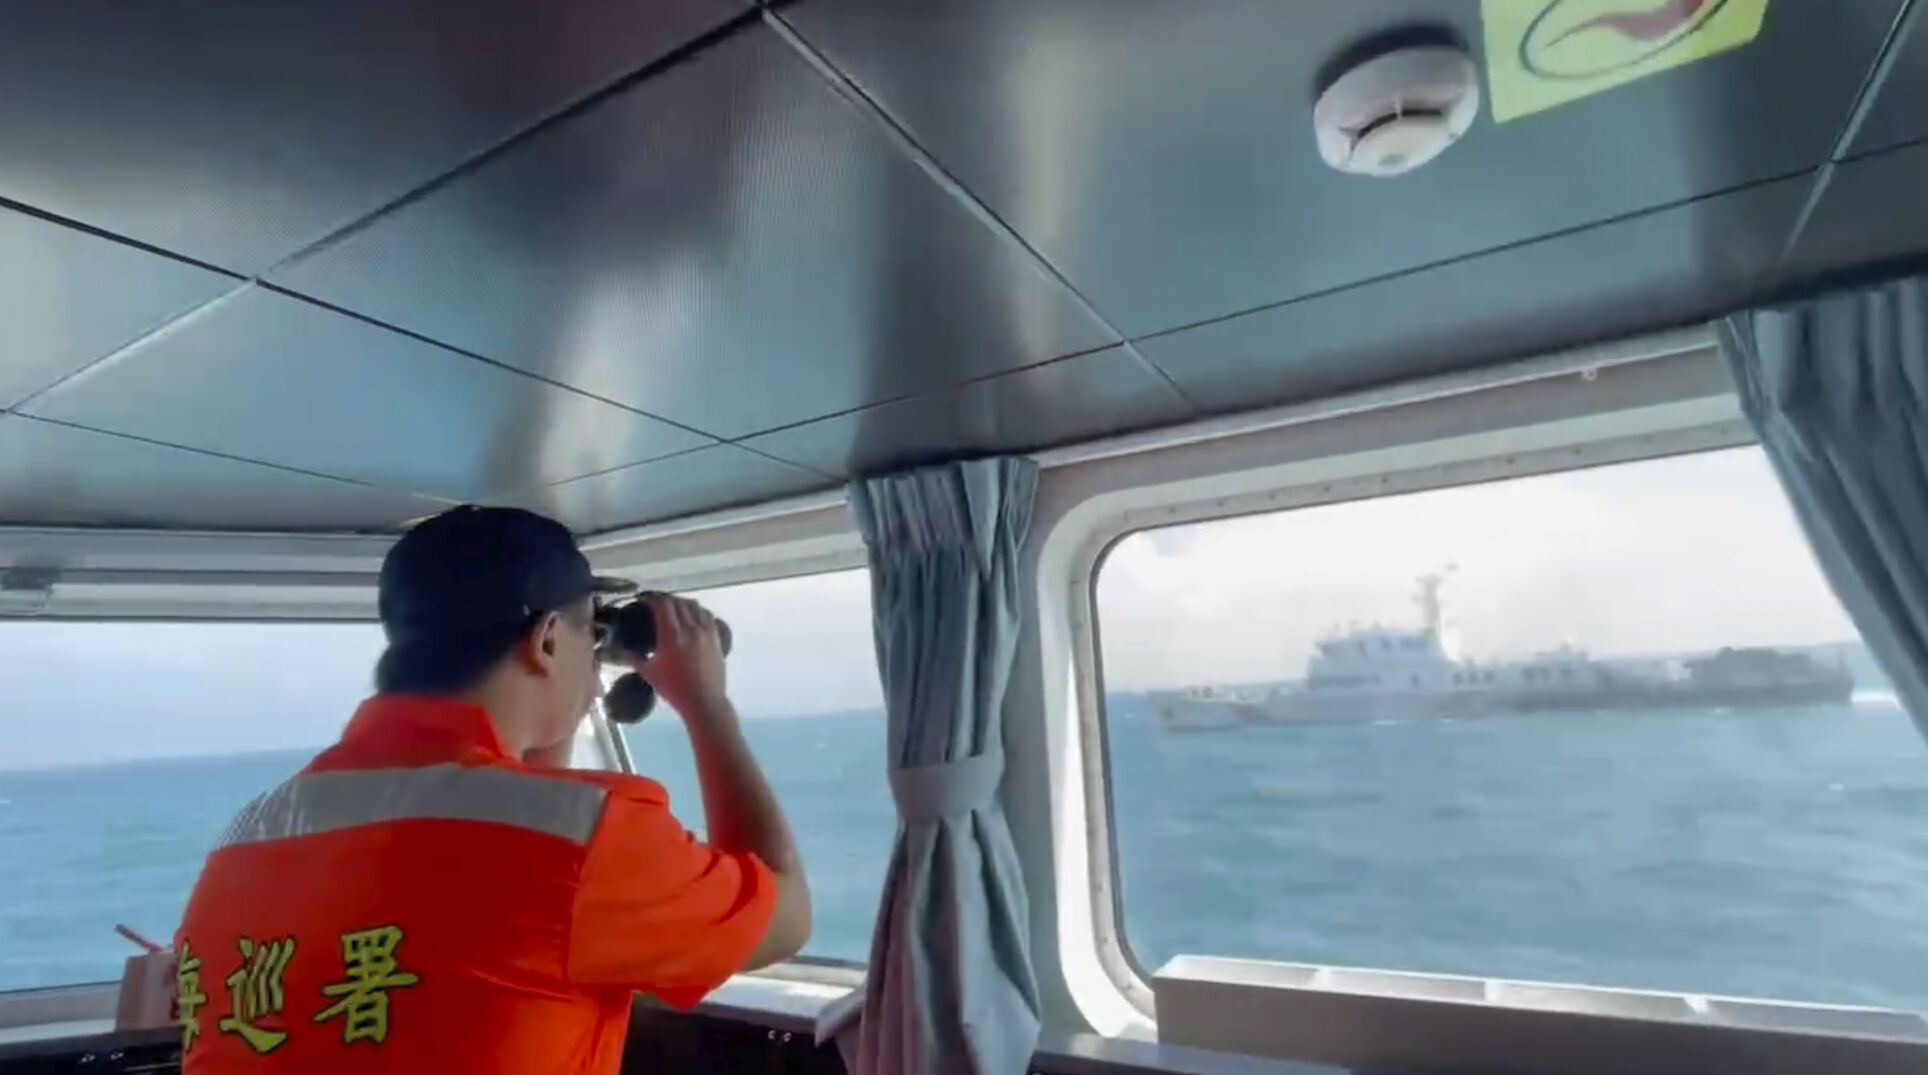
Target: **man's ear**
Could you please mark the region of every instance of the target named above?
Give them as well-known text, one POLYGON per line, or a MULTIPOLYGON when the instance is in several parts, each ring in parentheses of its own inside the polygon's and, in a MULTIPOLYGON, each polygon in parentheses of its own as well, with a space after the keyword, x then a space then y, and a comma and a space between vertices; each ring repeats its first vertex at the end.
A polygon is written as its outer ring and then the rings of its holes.
POLYGON ((560 650, 561 615, 551 611, 539 618, 526 635, 519 649, 520 656, 528 671, 535 674, 547 676, 552 670, 560 650))

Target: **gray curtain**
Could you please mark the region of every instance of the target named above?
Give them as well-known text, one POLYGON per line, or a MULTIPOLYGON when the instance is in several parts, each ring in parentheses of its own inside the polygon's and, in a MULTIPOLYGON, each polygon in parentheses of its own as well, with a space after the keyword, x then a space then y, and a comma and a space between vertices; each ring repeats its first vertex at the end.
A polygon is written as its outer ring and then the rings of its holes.
POLYGON ((1028 460, 998 459, 944 465, 854 484, 851 505, 867 546, 872 585, 875 643, 886 702, 889 778, 900 818, 874 931, 867 980, 861 996, 822 1017, 818 1037, 835 1036, 855 1075, 1013 1075, 1027 1071, 1039 1032, 1039 999, 1029 955, 1026 897, 1017 854, 997 797, 1003 773, 1001 713, 1020 624, 1019 552, 1028 530, 1036 485, 1036 466, 1028 460))
POLYGON ((1916 278, 1783 308, 1762 310, 1730 318, 1720 334, 1746 409, 1830 583, 1918 725, 1928 732, 1928 279, 1916 278))

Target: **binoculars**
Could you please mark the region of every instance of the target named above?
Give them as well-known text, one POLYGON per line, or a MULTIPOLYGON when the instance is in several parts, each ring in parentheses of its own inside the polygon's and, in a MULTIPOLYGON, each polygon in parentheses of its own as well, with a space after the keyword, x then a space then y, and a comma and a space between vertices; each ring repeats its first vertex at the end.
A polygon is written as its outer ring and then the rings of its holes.
MULTIPOLYGON (((597 658, 603 664, 621 667, 651 659, 656 651, 657 633, 654 610, 645 599, 649 593, 627 603, 598 606, 594 615, 595 622, 604 628, 604 638, 597 650, 597 658)), ((618 724, 636 724, 651 713, 657 700, 654 688, 637 673, 631 671, 619 676, 602 698, 606 719, 618 724)), ((727 623, 719 619, 717 625, 722 652, 727 656, 732 648, 732 633, 727 623)))

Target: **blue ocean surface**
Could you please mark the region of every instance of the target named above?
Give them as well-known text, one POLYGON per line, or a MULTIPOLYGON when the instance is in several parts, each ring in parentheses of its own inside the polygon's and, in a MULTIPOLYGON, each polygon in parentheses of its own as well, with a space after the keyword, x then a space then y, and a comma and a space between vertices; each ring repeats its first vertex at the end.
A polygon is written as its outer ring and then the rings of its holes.
MULTIPOLYGON (((1125 937, 1133 959, 1146 971, 1183 952, 1928 1010, 1928 745, 1892 704, 1850 709, 1501 717, 1483 721, 1337 725, 1178 735, 1160 730, 1142 698, 1113 697, 1106 734, 1125 937)), ((130 946, 110 931, 116 921, 167 940, 207 847, 240 804, 298 769, 306 755, 285 753, 0 773, 0 990, 116 979, 130 946)), ((808 954, 862 960, 894 822, 884 778, 881 715, 848 713, 751 721, 751 739, 793 821, 812 880, 819 923, 808 954)), ((630 736, 639 768, 668 784, 679 815, 700 830, 700 803, 680 726, 653 718, 630 736)))

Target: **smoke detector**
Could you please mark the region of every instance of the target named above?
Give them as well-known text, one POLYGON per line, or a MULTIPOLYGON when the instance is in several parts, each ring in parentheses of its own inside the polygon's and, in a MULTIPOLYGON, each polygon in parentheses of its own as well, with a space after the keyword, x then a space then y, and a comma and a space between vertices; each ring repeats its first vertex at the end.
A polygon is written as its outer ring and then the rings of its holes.
POLYGON ((1476 68, 1463 49, 1432 45, 1387 51, 1343 71, 1319 97, 1312 114, 1321 157, 1340 172, 1389 177, 1407 172, 1435 158, 1468 130, 1478 112, 1480 97, 1476 68))

